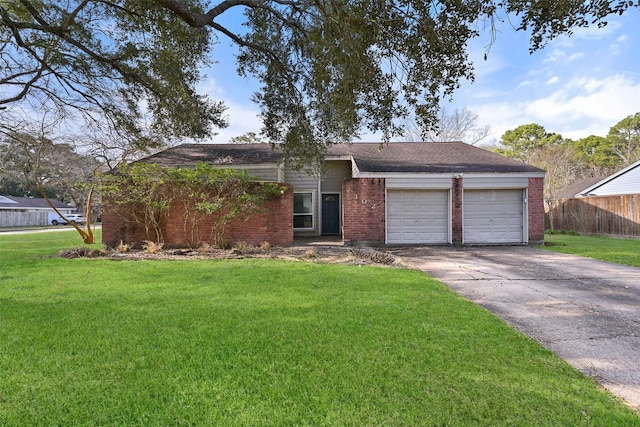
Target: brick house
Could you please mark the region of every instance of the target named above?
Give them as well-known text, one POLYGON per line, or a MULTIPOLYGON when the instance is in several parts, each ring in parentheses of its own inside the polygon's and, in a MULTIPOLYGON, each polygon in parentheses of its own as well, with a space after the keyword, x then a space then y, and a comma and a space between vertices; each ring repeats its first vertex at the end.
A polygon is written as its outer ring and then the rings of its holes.
MULTIPOLYGON (((280 152, 267 144, 184 144, 144 158, 143 162, 157 163, 166 167, 189 167, 201 162, 247 171, 259 180, 285 183, 292 190, 271 204, 267 211, 240 224, 232 224, 229 230, 230 239, 236 242, 259 243, 266 241, 280 245, 292 244, 295 238, 328 235, 341 236, 346 244, 368 243, 383 244, 538 244, 544 239, 544 214, 543 195, 544 171, 483 149, 459 142, 437 143, 365 143, 343 144, 329 147, 326 157, 326 169, 322 175, 316 176, 284 166, 280 152)), ((107 206, 103 215, 103 241, 110 246, 122 241, 137 239, 122 223, 120 216, 107 206)), ((176 245, 182 243, 168 238, 165 243, 176 245)))

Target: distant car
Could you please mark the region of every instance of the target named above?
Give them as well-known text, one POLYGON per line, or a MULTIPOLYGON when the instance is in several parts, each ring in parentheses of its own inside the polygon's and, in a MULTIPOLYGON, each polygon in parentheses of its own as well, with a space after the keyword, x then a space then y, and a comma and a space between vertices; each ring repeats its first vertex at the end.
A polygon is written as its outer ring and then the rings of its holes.
POLYGON ((86 223, 86 219, 83 215, 77 214, 70 214, 65 216, 67 220, 65 220, 64 218, 60 217, 54 218, 51 222, 52 225, 67 224, 68 224, 67 219, 68 221, 73 223, 82 224, 86 223))

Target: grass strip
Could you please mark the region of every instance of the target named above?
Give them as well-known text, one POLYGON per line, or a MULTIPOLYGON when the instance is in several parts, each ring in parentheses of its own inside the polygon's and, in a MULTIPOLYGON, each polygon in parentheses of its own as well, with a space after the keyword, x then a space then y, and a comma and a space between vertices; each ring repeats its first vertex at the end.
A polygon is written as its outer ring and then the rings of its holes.
POLYGON ((572 235, 566 234, 546 234, 545 239, 546 245, 540 248, 552 251, 586 257, 631 266, 640 267, 640 239, 629 239, 595 236, 572 235))

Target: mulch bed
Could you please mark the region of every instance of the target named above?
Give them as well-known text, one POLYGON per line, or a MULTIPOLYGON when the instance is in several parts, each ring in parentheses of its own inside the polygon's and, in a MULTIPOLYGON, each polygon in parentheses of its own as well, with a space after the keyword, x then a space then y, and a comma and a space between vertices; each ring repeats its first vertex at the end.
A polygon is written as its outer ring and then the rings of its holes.
POLYGON ((54 256, 68 259, 85 258, 95 258, 119 260, 164 260, 207 259, 244 259, 249 258, 280 259, 296 261, 337 264, 370 265, 381 265, 401 267, 401 263, 391 254, 374 248, 366 247, 330 246, 314 246, 302 245, 300 246, 278 247, 254 247, 223 249, 214 248, 198 249, 160 249, 154 248, 150 250, 99 250, 81 247, 61 251, 54 256))

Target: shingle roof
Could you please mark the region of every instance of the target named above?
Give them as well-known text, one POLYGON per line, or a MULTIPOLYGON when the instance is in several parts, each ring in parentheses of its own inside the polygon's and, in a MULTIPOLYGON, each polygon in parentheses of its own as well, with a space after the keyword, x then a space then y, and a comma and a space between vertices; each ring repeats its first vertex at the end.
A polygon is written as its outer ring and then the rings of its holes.
POLYGON ((274 150, 270 144, 182 144, 141 159, 140 162, 153 163, 157 163, 169 167, 190 167, 202 162, 218 165, 277 163, 282 159, 282 154, 278 151, 274 150))
POLYGON ((603 177, 590 177, 578 181, 565 188, 558 192, 557 197, 559 199, 564 199, 573 198, 577 195, 583 192, 597 183, 603 180, 603 177))
MULTIPOLYGON (((388 144, 372 143, 359 143, 334 145, 329 147, 327 156, 352 156, 360 172, 381 173, 402 172, 427 173, 544 173, 540 169, 477 147, 460 142, 412 143, 397 142, 388 144)), ((276 163, 282 160, 282 153, 268 144, 183 144, 139 160, 143 162, 157 163, 170 167, 184 167, 193 166, 201 161, 217 165, 228 165, 276 163)))
MULTIPOLYGON (((52 209, 47 203, 45 199, 41 198, 19 197, 11 196, 0 196, 0 208, 5 209, 23 209, 27 208, 38 209, 52 209)), ((68 205, 52 198, 52 201, 57 208, 68 209, 73 209, 73 206, 68 205)))
POLYGON ((405 143, 398 142, 386 144, 372 143, 356 143, 349 145, 333 146, 329 152, 333 154, 349 154, 353 156, 360 172, 411 172, 434 173, 475 173, 543 172, 542 170, 515 160, 497 154, 482 148, 472 146, 461 142, 405 143))

